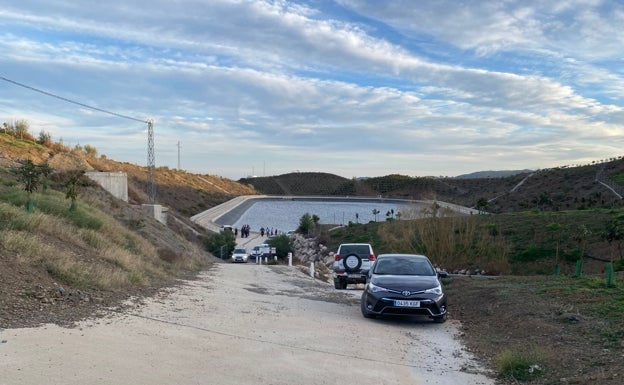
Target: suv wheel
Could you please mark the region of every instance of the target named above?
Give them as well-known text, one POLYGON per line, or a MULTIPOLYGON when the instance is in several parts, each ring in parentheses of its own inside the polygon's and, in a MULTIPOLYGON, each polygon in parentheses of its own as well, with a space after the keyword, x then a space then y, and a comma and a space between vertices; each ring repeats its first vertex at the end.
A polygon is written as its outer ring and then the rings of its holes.
POLYGON ((357 254, 353 253, 348 255, 344 258, 344 267, 347 272, 357 271, 361 266, 362 265, 362 261, 361 257, 357 254))

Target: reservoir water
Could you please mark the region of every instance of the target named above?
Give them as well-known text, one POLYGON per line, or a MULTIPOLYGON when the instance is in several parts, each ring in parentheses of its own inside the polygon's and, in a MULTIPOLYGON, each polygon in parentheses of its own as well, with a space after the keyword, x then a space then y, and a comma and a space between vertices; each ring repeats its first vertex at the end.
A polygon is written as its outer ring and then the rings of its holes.
POLYGON ((245 210, 234 222, 230 224, 238 228, 245 224, 249 225, 252 231, 257 231, 261 228, 269 228, 276 229, 281 232, 296 230, 299 225, 300 219, 305 213, 318 216, 321 224, 327 224, 346 225, 350 222, 357 223, 367 223, 371 221, 384 221, 389 217, 394 217, 398 213, 407 209, 409 205, 399 200, 371 199, 321 199, 317 200, 309 199, 259 199, 253 201, 252 205, 245 210), (379 211, 377 215, 373 215, 373 210, 379 211))

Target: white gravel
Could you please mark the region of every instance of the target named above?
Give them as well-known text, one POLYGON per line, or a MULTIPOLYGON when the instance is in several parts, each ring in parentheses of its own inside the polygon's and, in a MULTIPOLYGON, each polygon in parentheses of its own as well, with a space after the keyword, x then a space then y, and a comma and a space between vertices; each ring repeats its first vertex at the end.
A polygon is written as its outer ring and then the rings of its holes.
POLYGON ((316 281, 293 267, 223 263, 202 274, 198 280, 187 282, 128 310, 113 312, 107 317, 83 322, 76 328, 68 329, 51 325, 28 329, 0 330, 0 385, 55 384, 131 384, 135 385, 182 384, 303 384, 430 384, 451 385, 494 384, 458 342, 456 321, 451 319, 444 324, 435 324, 425 319, 404 318, 367 320, 360 315, 358 290, 338 291, 328 284, 316 281))

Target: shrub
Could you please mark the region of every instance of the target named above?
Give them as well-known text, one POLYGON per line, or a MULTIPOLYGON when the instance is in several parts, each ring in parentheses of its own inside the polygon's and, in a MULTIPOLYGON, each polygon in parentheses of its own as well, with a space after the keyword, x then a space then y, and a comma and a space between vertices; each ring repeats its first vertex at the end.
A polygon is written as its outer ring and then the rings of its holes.
POLYGON ((222 232, 210 235, 204 236, 202 241, 204 245, 205 249, 215 256, 222 258, 227 258, 231 253, 234 249, 236 245, 236 239, 234 233, 229 231, 222 231, 222 232))
POLYGON ((545 373, 545 366, 546 356, 545 352, 537 347, 515 347, 505 349, 495 356, 495 360, 496 366, 501 377, 518 381, 529 381, 541 376, 545 373))
POLYGON ((270 239, 268 242, 269 245, 276 248, 276 254, 278 258, 282 259, 286 258, 288 253, 292 251, 292 246, 290 237, 286 235, 280 235, 270 239))

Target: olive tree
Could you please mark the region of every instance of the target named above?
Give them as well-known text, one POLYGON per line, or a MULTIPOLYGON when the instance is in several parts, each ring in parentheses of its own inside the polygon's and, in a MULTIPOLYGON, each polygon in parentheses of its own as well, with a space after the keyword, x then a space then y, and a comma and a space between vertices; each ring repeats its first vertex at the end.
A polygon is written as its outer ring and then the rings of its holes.
POLYGON ((27 193, 28 196, 26 204, 27 211, 32 212, 34 211, 34 204, 32 200, 32 194, 37 191, 39 187, 44 181, 46 176, 50 174, 52 170, 46 162, 41 165, 37 165, 29 159, 21 161, 20 160, 21 166, 16 169, 16 172, 18 177, 18 181, 24 184, 24 189, 27 193))

